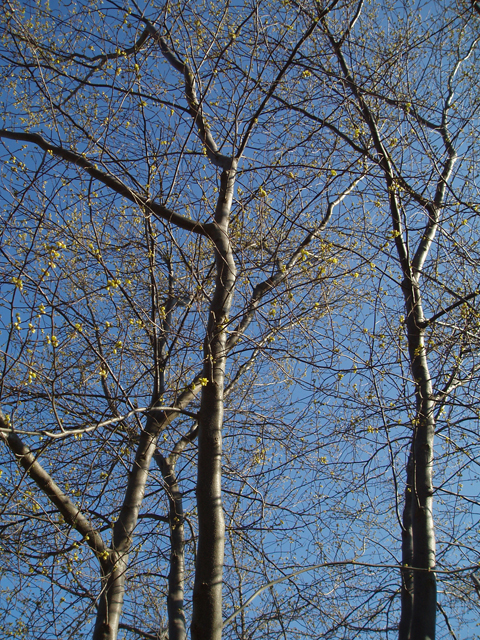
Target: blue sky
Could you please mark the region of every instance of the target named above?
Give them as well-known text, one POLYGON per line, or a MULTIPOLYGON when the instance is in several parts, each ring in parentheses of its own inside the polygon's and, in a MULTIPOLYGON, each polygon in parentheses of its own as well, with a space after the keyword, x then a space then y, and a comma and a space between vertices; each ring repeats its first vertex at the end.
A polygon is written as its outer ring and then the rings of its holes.
MULTIPOLYGON (((227 514, 226 613, 266 582, 305 565, 347 559, 390 565, 400 562, 400 535, 396 507, 401 512, 406 458, 415 403, 405 344, 403 301, 383 175, 370 162, 368 177, 336 208, 322 239, 309 246, 291 277, 262 305, 248 334, 230 357, 229 376, 245 363, 259 344, 267 345, 228 401, 225 423, 225 505, 227 514)), ((95 424, 112 416, 101 382, 104 371, 121 412, 149 404, 152 360, 148 345, 149 263, 144 217, 75 168, 35 149, 4 140, 4 220, 12 216, 4 232, 3 274, 2 349, 13 335, 4 402, 26 431, 95 424)), ((208 219, 214 206, 219 175, 206 161, 186 110, 180 80, 153 47, 135 61, 114 60, 102 79, 75 94, 64 104, 75 113, 75 123, 94 132, 101 144, 79 142, 76 149, 111 171, 113 156, 122 158, 121 177, 136 189, 144 188, 185 214, 208 219), (144 70, 144 81, 135 85, 136 64, 144 70)), ((255 285, 270 276, 289 257, 329 204, 363 169, 351 150, 339 143, 317 122, 277 111, 278 101, 263 112, 241 165, 232 229, 240 278, 231 321, 233 329, 255 285)), ((444 10, 440 4, 377 6, 385 32, 366 46, 352 46, 350 62, 372 90, 401 92, 398 103, 379 106, 381 132, 404 179, 424 195, 431 196, 442 157, 439 134, 415 121, 413 108, 425 119, 436 120, 447 93, 453 55, 464 55, 475 37, 475 28, 460 18, 436 24, 444 10), (411 44, 400 56, 401 35, 411 44), (426 37, 429 21, 440 26, 426 37), (367 67, 380 59, 377 75, 367 67)), ((478 562, 476 326, 467 325, 469 306, 448 313, 431 331, 430 360, 438 389, 458 362, 464 380, 438 417, 435 512, 439 568, 460 568, 478 562)), ((248 609, 242 623, 248 632, 278 634, 277 609, 290 611, 285 637, 330 632, 326 637, 368 637, 359 628, 378 610, 378 626, 393 627, 398 613, 398 571, 374 569, 314 570, 265 592, 248 609), (341 616, 350 616, 350 632, 334 628, 341 616)), ((430 317, 470 291, 477 281, 477 115, 476 49, 454 79, 459 102, 450 115, 460 158, 422 284, 425 307, 430 317)), ((206 306, 212 290, 211 255, 207 243, 157 221, 152 231, 157 259, 155 282, 163 298, 168 287, 167 255, 173 261, 175 308, 166 400, 170 403, 200 368, 206 306)), ((50 443, 41 458, 52 462, 52 472, 107 530, 116 513, 133 451, 120 428, 50 443)), ((241 130, 263 95, 255 92, 257 76, 266 85, 279 68, 260 57, 249 70, 246 43, 237 35, 237 51, 204 60, 198 72, 209 89, 208 117, 225 151, 235 138, 234 119, 241 130)), ((142 588, 151 607, 144 624, 156 625, 163 611, 168 544, 166 524, 145 518, 138 527, 125 619, 141 620, 142 588)), ((359 113, 346 109, 342 83, 325 86, 328 66, 312 47, 302 50, 282 89, 318 118, 324 117, 366 145, 367 132, 353 128, 359 113)), ((477 608, 470 582, 441 581, 441 602, 458 638, 474 638, 477 608)), ((51 515, 47 501, 34 497, 49 516, 38 526, 47 541, 49 517, 70 558, 81 555, 79 581, 94 591, 96 578, 88 552, 51 515)), ((42 122, 32 128, 68 146, 80 135, 67 117, 51 120, 40 82, 30 100, 42 122)), ((102 53, 103 36, 112 39, 113 3, 104 3, 107 20, 104 32, 94 32, 96 14, 85 18, 71 40, 87 55, 102 53), (83 40, 89 26, 93 38, 83 40)), ((200 43, 202 26, 194 22, 204 9, 193 2, 171 18, 171 28, 184 38, 177 46, 188 55, 190 25, 200 43)), ((425 211, 403 194, 405 235, 412 248, 423 234, 425 211)), ((179 464, 186 509, 194 524, 194 444, 179 464)), ((153 471, 144 512, 164 515, 166 503, 158 471, 153 471)), ((262 43, 275 43, 275 13, 262 4, 262 43)), ((167 452, 190 425, 188 418, 175 422, 162 444, 167 452)), ((21 127, 23 104, 8 104, 5 126, 21 127)), ((55 590, 42 589, 39 576, 29 591, 64 608, 55 590)), ((17 492, 20 514, 31 513, 30 489, 24 481, 17 492)), ((71 64, 62 82, 74 87, 86 70, 71 64)), ((366 37, 375 19, 369 13, 355 26, 358 38, 366 37)), ((77 584, 74 572, 60 573, 58 589, 77 584)), ((78 619, 87 630, 80 591, 65 600, 79 599, 78 619)), ((18 85, 27 93, 36 85, 19 72, 18 85)), ((25 527, 27 539, 35 541, 35 522, 25 527)), ((439 611, 440 638, 450 635, 439 611)), ((193 545, 190 541, 188 584, 190 589, 193 545)), ((241 6, 232 6, 232 22, 239 17, 241 6)), ((294 28, 300 33, 304 23, 299 16, 294 28)), ((46 443, 31 436, 32 447, 46 443)), ((36 572, 41 559, 29 559, 36 572)), ((377 637, 396 637, 392 629, 377 637)), ((160 13, 146 7, 152 20, 160 13)))

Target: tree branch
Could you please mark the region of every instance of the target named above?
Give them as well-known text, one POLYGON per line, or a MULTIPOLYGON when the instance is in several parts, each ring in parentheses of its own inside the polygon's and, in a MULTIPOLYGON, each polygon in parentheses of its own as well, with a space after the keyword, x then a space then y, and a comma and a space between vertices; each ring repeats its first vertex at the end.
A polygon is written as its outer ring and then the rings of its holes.
POLYGON ((34 455, 12 429, 0 410, 0 436, 14 454, 19 465, 23 467, 30 477, 57 508, 67 523, 79 532, 102 564, 104 560, 103 555, 108 552, 101 536, 93 525, 80 511, 70 499, 60 488, 43 468, 34 455))
POLYGON ((81 168, 88 174, 115 192, 133 202, 145 211, 164 221, 169 222, 183 229, 203 235, 207 235, 203 224, 192 220, 174 212, 158 202, 154 202, 126 185, 119 179, 98 169, 96 164, 91 162, 83 155, 53 144, 38 134, 0 129, 0 138, 4 138, 32 143, 49 153, 81 168))

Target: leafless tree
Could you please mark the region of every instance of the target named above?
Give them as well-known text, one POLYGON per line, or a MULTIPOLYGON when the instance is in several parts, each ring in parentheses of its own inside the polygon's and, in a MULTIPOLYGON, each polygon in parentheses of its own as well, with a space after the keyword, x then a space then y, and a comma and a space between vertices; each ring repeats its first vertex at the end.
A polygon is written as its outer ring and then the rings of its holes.
MULTIPOLYGON (((196 484, 194 539, 195 565, 191 619, 192 637, 219 638, 222 631, 222 577, 224 562, 224 509, 221 490, 225 392, 237 391, 257 361, 274 358, 273 342, 289 338, 291 329, 345 296, 340 289, 330 298, 328 281, 337 264, 345 249, 324 250, 321 237, 334 212, 363 176, 362 170, 350 171, 351 159, 343 158, 345 174, 321 169, 335 157, 327 146, 312 160, 301 149, 285 159, 279 151, 278 137, 291 138, 289 127, 281 128, 282 109, 271 110, 273 92, 296 70, 294 60, 320 23, 297 15, 280 43, 268 35, 269 18, 260 17, 258 5, 232 11, 226 5, 200 18, 201 7, 141 11, 137 6, 121 7, 112 2, 102 11, 86 5, 61 13, 32 5, 8 5, 3 60, 14 73, 9 83, 16 98, 10 103, 0 135, 5 144, 6 182, 3 270, 7 311, 2 404, 10 410, 2 422, 2 435, 16 462, 43 493, 41 529, 49 543, 46 558, 63 558, 69 577, 56 578, 55 561, 50 568, 51 583, 66 588, 75 602, 87 602, 70 633, 77 634, 96 608, 94 638, 116 638, 119 627, 149 637, 164 633, 161 625, 154 631, 120 622, 129 567, 140 562, 140 544, 134 549, 134 539, 156 534, 140 525, 143 520, 168 521, 170 530, 169 637, 184 637, 184 532, 178 459, 195 439, 196 484), (168 514, 150 513, 147 486, 152 456, 156 455, 169 505, 168 514), (74 529, 93 556, 74 550, 75 569, 69 554, 74 529), (91 565, 96 557, 101 571, 101 591, 95 589, 91 565), (158 448, 161 433, 173 447, 165 456, 158 448), (272 67, 264 53, 272 47, 280 56, 272 67), (67 530, 58 538, 47 533, 64 523, 67 530), (241 56, 247 64, 246 70, 236 66, 241 56), (236 182, 242 184, 234 206, 236 182), (258 151, 258 135, 266 138, 258 151), (298 175, 298 158, 305 162, 298 175), (227 355, 231 362, 226 380, 227 355)), ((6 529, 23 551, 29 535, 18 525, 20 508, 16 488, 5 501, 12 518, 6 529)), ((35 552, 28 564, 39 561, 34 573, 44 573, 44 556, 35 552)), ((285 355, 278 369, 289 379, 285 355)), ((262 446, 252 459, 261 462, 266 455, 262 446)), ((324 6, 320 15, 328 14, 337 3, 324 6)))
POLYGON ((3 16, 2 69, 2 312, 1 430, 5 468, 2 487, 3 584, 16 613, 3 612, 5 632, 34 638, 91 636, 183 640, 191 623, 191 638, 252 637, 393 637, 415 640, 450 634, 477 611, 475 567, 477 540, 475 405, 478 397, 477 194, 474 171, 477 148, 477 16, 474 7, 340 2, 314 3, 140 5, 109 1, 100 6, 84 3, 64 7, 8 2, 3 16), (35 597, 45 622, 30 624, 23 617, 35 597))

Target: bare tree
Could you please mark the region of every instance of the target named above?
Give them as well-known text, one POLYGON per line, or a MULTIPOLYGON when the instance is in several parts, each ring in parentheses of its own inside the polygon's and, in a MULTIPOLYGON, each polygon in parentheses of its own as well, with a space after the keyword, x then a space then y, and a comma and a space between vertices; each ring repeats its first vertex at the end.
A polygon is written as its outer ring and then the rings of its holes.
MULTIPOLYGON (((65 523, 64 540, 49 545, 47 557, 63 557, 69 576, 56 577, 54 562, 51 567, 51 583, 68 591, 74 602, 87 602, 69 633, 76 634, 96 609, 93 638, 116 638, 119 627, 149 637, 165 633, 157 621, 155 631, 120 622, 129 567, 137 563, 141 545, 135 550, 134 537, 149 536, 141 521, 170 522, 169 637, 184 637, 183 580, 184 531, 174 520, 185 517, 175 464, 196 433, 195 574, 191 614, 192 637, 219 638, 222 631, 222 594, 225 528, 221 486, 222 440, 225 389, 234 390, 276 338, 335 300, 328 297, 326 283, 339 258, 326 265, 320 237, 336 208, 362 178, 361 171, 331 171, 316 179, 323 164, 333 157, 328 145, 296 175, 297 158, 278 158, 278 130, 269 132, 273 92, 286 81, 297 55, 318 27, 320 17, 305 21, 301 15, 281 46, 258 17, 258 7, 240 9, 232 16, 227 5, 209 14, 207 25, 199 21, 198 8, 183 8, 171 18, 169 6, 148 13, 110 3, 105 13, 86 6, 62 14, 28 5, 9 5, 6 15, 6 43, 1 55, 8 68, 15 69, 11 88, 18 96, 0 133, 6 156, 6 224, 3 229, 5 300, 11 315, 4 347, 2 403, 10 415, 2 421, 2 435, 17 463, 59 512, 63 521, 51 520, 49 502, 41 502, 43 530, 65 523), (151 460, 156 452, 169 504, 168 515, 150 513, 146 494, 151 460), (101 588, 96 593, 90 559, 73 554, 84 568, 75 570, 70 559, 72 529, 78 532, 100 566, 101 588), (270 43, 281 55, 273 67, 237 69, 238 56, 261 65, 270 43), (255 170, 243 169, 240 196, 233 211, 235 188, 242 157, 252 152, 255 170), (165 456, 158 450, 161 433, 173 440, 172 452, 165 456), (63 481, 81 500, 78 506, 58 483, 63 481), (260 153, 256 150, 258 135, 267 135, 260 153), (225 382, 227 353, 233 364, 225 382), (74 466, 64 460, 65 442, 74 466), (291 302, 297 289, 304 304, 291 302), (310 214, 319 205, 321 215, 310 214)), ((19 531, 15 489, 4 505, 13 518, 6 531, 25 545, 25 531, 19 531)), ((274 109, 275 122, 281 121, 281 110, 274 109)), ((326 15, 336 2, 321 11, 326 15)))
POLYGON ((478 19, 473 6, 342 3, 300 2, 207 7, 196 3, 139 6, 108 1, 100 8, 87 3, 52 9, 35 3, 8 3, 3 17, 2 66, 3 219, 2 230, 2 433, 5 470, 2 488, 2 571, 14 614, 3 612, 4 628, 31 638, 95 636, 184 639, 190 622, 192 638, 249 637, 398 637, 424 640, 454 633, 478 611, 475 579, 478 511, 475 428, 478 417, 477 190, 474 176, 478 103, 476 92, 478 19), (37 597, 46 623, 26 625, 20 587, 37 597))
MULTIPOLYGON (((451 257, 475 252, 461 226, 473 224, 478 196, 471 179, 471 161, 461 157, 458 149, 476 146, 474 131, 470 127, 478 116, 477 102, 472 93, 471 77, 477 61, 478 30, 469 7, 447 10, 438 32, 430 33, 427 26, 429 19, 438 24, 440 14, 433 11, 420 30, 414 26, 416 15, 406 6, 397 6, 394 17, 388 19, 388 31, 381 34, 366 54, 362 45, 379 18, 361 4, 348 28, 327 17, 321 19, 322 32, 331 51, 329 76, 337 84, 333 93, 343 97, 344 111, 320 117, 309 106, 290 105, 309 120, 335 131, 357 151, 363 147, 365 162, 376 168, 369 174, 369 186, 361 196, 364 211, 370 202, 387 213, 387 217, 372 216, 378 231, 392 240, 393 252, 383 238, 378 242, 370 229, 370 243, 376 255, 374 267, 390 278, 386 293, 394 299, 401 291, 405 311, 398 309, 399 321, 389 314, 387 322, 405 324, 406 347, 400 346, 397 358, 375 354, 380 370, 373 369, 380 421, 386 431, 388 447, 392 452, 391 413, 379 396, 378 386, 384 386, 386 362, 404 362, 409 368, 391 370, 391 388, 399 387, 406 394, 405 376, 409 374, 412 397, 403 401, 408 417, 409 444, 403 516, 399 521, 402 537, 402 578, 399 638, 420 640, 435 638, 437 606, 441 610, 450 633, 454 634, 445 612, 437 602, 435 529, 433 497, 436 491, 433 481, 435 431, 443 432, 441 413, 477 381, 478 367, 472 346, 478 338, 476 325, 452 320, 462 307, 465 319, 476 317, 476 263, 471 254, 459 269, 451 257), (455 344, 456 357, 450 360, 450 345, 455 344), (378 60, 378 66, 372 68, 372 59, 378 60), (390 218, 390 230, 384 223, 390 218)), ((383 341, 391 328, 378 328, 386 305, 376 298, 372 329, 363 329, 373 337, 378 333, 383 341)), ((309 67, 319 78, 326 70, 322 60, 312 56, 308 61, 309 67)), ((396 501, 399 497, 398 478, 393 467, 396 501)), ((452 481, 446 468, 445 484, 452 481)))

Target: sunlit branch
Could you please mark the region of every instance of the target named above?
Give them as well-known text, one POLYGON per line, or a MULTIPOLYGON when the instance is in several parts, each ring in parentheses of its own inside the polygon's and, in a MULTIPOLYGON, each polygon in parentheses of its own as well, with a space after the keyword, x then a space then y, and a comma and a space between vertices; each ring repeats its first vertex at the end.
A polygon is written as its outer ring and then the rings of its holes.
POLYGON ((146 30, 156 43, 157 42, 164 57, 171 66, 183 75, 185 83, 185 96, 199 133, 201 141, 205 146, 207 155, 211 162, 216 166, 227 170, 232 167, 233 157, 220 153, 204 114, 201 102, 198 98, 197 91, 197 85, 194 74, 190 66, 179 58, 175 52, 170 48, 165 38, 159 32, 149 19, 142 15, 133 14, 131 15, 146 25, 146 30))
POLYGON ((320 234, 324 231, 330 220, 335 207, 339 205, 353 190, 360 181, 364 179, 365 175, 362 175, 353 181, 350 186, 343 191, 334 201, 329 203, 325 215, 316 227, 310 232, 305 237, 294 252, 287 263, 280 265, 272 276, 255 286, 250 300, 244 313, 242 318, 236 328, 232 330, 231 334, 227 341, 227 349, 230 350, 233 348, 249 326, 260 303, 264 296, 282 283, 289 275, 302 256, 302 253, 309 244, 320 234))
MULTIPOLYGON (((385 564, 365 563, 352 560, 335 561, 318 564, 297 570, 265 584, 254 592, 254 594, 240 607, 223 622, 223 629, 227 626, 262 593, 273 586, 296 577, 309 571, 325 568, 334 567, 351 567, 374 568, 398 570, 402 569, 402 565, 398 564, 385 564)), ((470 566, 449 570, 434 569, 436 574, 449 575, 457 575, 466 572, 479 569, 477 565, 468 565, 470 566)), ((431 570, 427 568, 413 567, 408 567, 411 571, 416 572, 429 573, 431 570)))
POLYGON ((162 220, 173 224, 183 229, 204 235, 206 234, 203 224, 189 219, 172 211, 159 203, 151 200, 145 196, 127 186, 117 178, 100 170, 95 163, 90 162, 85 156, 53 144, 38 134, 12 131, 0 129, 0 138, 3 138, 33 143, 45 151, 85 170, 85 172, 115 192, 131 201, 148 213, 151 213, 162 220))
POLYGON ((99 533, 93 525, 81 512, 64 492, 60 488, 43 468, 35 456, 12 429, 0 411, 0 436, 14 454, 18 464, 22 466, 31 478, 58 509, 67 523, 80 533, 88 545, 94 552, 102 565, 106 551, 106 547, 99 533))
POLYGON ((31 431, 15 429, 14 430, 6 425, 5 421, 0 422, 0 433, 8 434, 17 434, 48 437, 57 440, 72 436, 77 437, 94 431, 103 427, 115 424, 126 420, 130 417, 136 414, 153 414, 157 412, 162 413, 174 413, 183 414, 197 420, 197 414, 176 407, 164 406, 149 407, 137 408, 129 412, 124 415, 120 415, 110 419, 88 427, 76 429, 71 429, 57 433, 46 430, 35 430, 31 431))
POLYGON ((470 300, 476 297, 480 292, 480 290, 477 290, 461 298, 454 303, 438 312, 431 317, 425 320, 421 327, 425 328, 433 324, 437 320, 451 311, 460 306, 464 304, 470 300))

